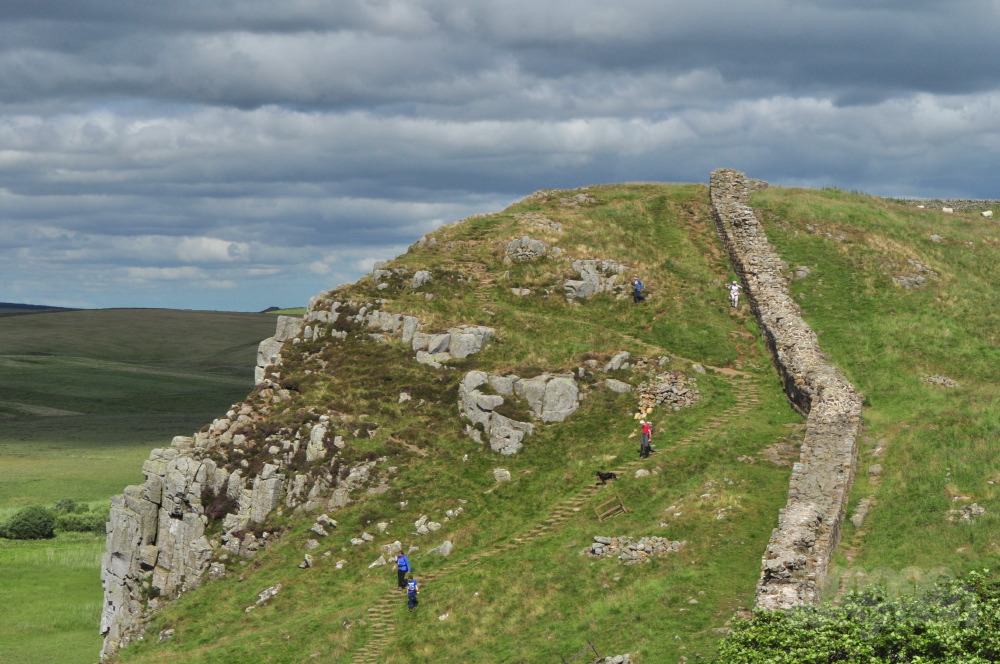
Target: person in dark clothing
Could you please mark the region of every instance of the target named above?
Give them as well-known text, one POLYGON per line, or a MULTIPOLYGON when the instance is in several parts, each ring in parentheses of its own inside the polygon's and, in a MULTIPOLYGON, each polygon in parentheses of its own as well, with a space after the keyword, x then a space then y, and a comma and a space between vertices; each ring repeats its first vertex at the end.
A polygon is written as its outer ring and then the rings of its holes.
POLYGON ((408 610, 411 611, 418 605, 418 601, 417 597, 418 593, 418 584, 411 574, 408 579, 406 587, 408 602, 408 610))
POLYGON ((396 557, 397 577, 398 589, 407 589, 406 577, 407 573, 411 571, 408 559, 404 552, 399 552, 396 557))
POLYGON ((644 287, 642 280, 637 276, 639 275, 634 275, 632 279, 633 295, 634 303, 638 303, 644 301, 644 298, 641 293, 644 287))

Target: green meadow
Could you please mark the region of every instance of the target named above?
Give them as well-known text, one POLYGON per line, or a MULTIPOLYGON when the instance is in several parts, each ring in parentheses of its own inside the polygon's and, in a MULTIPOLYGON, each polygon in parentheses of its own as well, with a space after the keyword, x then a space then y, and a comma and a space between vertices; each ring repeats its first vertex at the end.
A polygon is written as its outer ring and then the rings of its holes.
MULTIPOLYGON (((35 503, 52 508, 58 500, 71 499, 93 511, 107 511, 110 497, 129 485, 143 482, 142 464, 151 449, 169 445, 173 435, 191 435, 245 396, 252 386, 256 345, 275 331, 273 315, 124 309, 87 311, 58 311, 0 316, 0 522, 6 521, 23 506, 35 503)), ((99 576, 105 537, 95 534, 59 532, 54 540, 19 541, 0 539, 0 569, 4 570, 0 591, 0 662, 94 662, 100 649, 99 623, 102 592, 99 576)))

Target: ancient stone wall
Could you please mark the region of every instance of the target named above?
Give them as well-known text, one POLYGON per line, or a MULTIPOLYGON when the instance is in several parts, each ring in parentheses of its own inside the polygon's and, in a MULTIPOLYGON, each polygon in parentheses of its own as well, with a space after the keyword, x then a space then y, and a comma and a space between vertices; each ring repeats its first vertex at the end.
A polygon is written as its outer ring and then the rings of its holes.
POLYGON ((862 397, 836 367, 831 364, 820 349, 816 335, 801 318, 799 308, 787 293, 780 257, 773 251, 752 209, 747 206, 751 191, 760 186, 737 171, 722 169, 711 175, 711 197, 718 231, 728 251, 770 351, 791 405, 808 418, 799 461, 793 467, 786 506, 779 513, 778 527, 774 529, 762 561, 762 570, 756 593, 757 608, 778 609, 815 602, 826 577, 830 559, 837 544, 856 467, 857 441, 861 426, 862 397))

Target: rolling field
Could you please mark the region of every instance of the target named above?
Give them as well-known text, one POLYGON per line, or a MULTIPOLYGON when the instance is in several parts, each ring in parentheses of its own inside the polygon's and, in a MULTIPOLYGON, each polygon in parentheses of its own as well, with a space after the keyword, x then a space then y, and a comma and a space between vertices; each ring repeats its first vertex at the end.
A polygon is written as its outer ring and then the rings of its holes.
MULTIPOLYGON (((56 311, 0 316, 0 523, 26 504, 37 503, 51 507, 57 500, 71 499, 97 510, 106 510, 110 498, 129 484, 142 483, 142 464, 152 448, 167 446, 174 435, 190 435, 245 397, 252 387, 256 345, 274 332, 274 315, 126 309, 87 311, 56 311)), ((98 631, 102 594, 99 575, 104 536, 81 533, 59 533, 54 540, 20 541, 0 539, 0 568, 5 572, 0 587, 0 661, 13 664, 93 663, 101 646, 98 631)))

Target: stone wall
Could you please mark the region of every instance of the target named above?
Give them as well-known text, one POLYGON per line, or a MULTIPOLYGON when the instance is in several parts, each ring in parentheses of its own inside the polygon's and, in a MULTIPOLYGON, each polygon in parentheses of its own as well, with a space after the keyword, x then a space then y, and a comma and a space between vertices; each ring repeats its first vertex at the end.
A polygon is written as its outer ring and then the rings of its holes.
POLYGON ((711 175, 711 197, 717 228, 739 276, 792 406, 808 419, 799 461, 793 467, 786 506, 779 512, 778 527, 774 529, 762 561, 762 570, 756 593, 756 607, 768 609, 781 609, 815 602, 826 578, 830 559, 837 545, 856 466, 857 440, 862 424, 862 398, 842 373, 825 358, 815 334, 801 318, 799 309, 787 292, 780 257, 773 251, 752 209, 747 206, 750 193, 761 185, 734 170, 722 169, 711 175))

